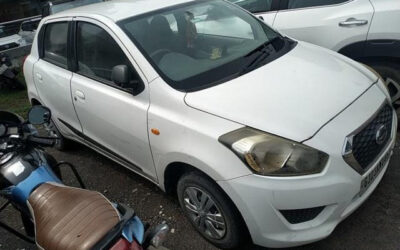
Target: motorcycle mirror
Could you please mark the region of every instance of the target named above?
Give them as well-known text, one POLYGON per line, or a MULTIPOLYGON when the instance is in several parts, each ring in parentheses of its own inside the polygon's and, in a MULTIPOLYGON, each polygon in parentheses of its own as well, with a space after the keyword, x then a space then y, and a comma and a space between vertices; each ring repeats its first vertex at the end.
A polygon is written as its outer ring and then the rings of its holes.
POLYGON ((7 131, 7 127, 3 124, 0 124, 0 137, 4 137, 2 136, 6 135, 7 131))
POLYGON ((38 105, 40 106, 34 106, 29 110, 28 115, 28 122, 34 125, 41 125, 49 122, 51 118, 51 110, 46 107, 42 106, 38 105))
POLYGON ((154 229, 149 232, 146 238, 148 239, 144 240, 150 243, 148 244, 156 248, 159 248, 163 243, 166 239, 167 235, 169 231, 169 226, 166 224, 161 224, 157 226, 154 229))

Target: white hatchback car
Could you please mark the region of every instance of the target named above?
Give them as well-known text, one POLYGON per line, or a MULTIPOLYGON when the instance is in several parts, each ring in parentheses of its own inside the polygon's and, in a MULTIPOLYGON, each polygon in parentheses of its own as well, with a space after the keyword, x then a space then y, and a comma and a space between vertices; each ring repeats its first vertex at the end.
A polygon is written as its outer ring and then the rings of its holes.
POLYGON ((244 241, 248 231, 254 244, 270 247, 281 247, 305 244, 327 237, 339 223, 364 202, 377 186, 385 172, 394 146, 397 122, 388 93, 381 79, 364 66, 334 52, 307 43, 294 41, 277 33, 260 20, 233 4, 223 1, 147 0, 143 1, 111 1, 78 8, 47 17, 42 20, 29 57, 25 61, 24 72, 32 105, 40 104, 48 106, 52 112, 53 121, 48 128, 49 132, 59 136, 58 147, 62 148, 66 138, 81 142, 150 180, 166 191, 177 193, 182 209, 194 226, 207 240, 222 248, 232 248, 244 241))

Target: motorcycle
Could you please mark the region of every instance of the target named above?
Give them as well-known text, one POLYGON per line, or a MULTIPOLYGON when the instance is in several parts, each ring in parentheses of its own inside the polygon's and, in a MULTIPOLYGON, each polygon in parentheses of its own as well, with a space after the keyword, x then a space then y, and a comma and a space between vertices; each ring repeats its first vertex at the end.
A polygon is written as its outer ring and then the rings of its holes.
POLYGON ((15 67, 12 67, 12 63, 8 55, 4 53, 0 53, 0 89, 6 87, 8 88, 21 90, 25 89, 25 85, 22 83, 17 79, 18 71, 15 67))
POLYGON ((40 137, 34 125, 43 125, 50 121, 51 113, 48 108, 41 106, 33 106, 28 114, 28 122, 17 115, 9 112, 0 111, 0 195, 8 201, 0 207, 0 213, 10 204, 20 213, 25 230, 25 235, 0 221, 0 227, 28 242, 36 244, 40 249, 99 249, 122 250, 138 250, 161 247, 169 230, 167 224, 161 224, 150 230, 142 222, 132 209, 122 204, 113 203, 101 194, 94 191, 86 190, 83 182, 76 169, 72 164, 65 162, 58 162, 50 155, 44 151, 44 147, 52 147, 56 138, 40 137), (62 184, 61 166, 70 168, 81 186, 80 188, 67 186, 62 184))

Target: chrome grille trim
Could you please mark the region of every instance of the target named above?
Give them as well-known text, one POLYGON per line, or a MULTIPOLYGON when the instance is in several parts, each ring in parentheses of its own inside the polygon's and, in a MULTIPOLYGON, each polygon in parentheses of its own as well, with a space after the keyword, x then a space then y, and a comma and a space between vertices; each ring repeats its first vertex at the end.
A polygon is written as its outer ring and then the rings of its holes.
POLYGON ((393 139, 395 133, 394 129, 395 125, 395 111, 392 106, 386 101, 384 101, 373 115, 357 129, 348 135, 345 139, 342 152, 343 159, 356 171, 361 175, 368 171, 376 162, 383 154, 383 153, 387 151, 393 139), (353 153, 353 149, 354 137, 356 136, 371 124, 383 110, 387 105, 391 108, 392 115, 391 118, 391 125, 389 133, 389 137, 383 147, 378 154, 374 156, 373 160, 366 166, 362 167, 355 157, 353 153))

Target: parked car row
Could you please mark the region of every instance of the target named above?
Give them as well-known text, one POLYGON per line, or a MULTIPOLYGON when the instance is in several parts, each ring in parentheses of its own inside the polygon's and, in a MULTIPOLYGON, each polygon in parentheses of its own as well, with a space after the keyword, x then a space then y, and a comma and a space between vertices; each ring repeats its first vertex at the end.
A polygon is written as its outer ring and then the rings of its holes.
POLYGON ((27 45, 30 45, 33 41, 39 23, 43 17, 54 14, 69 9, 95 3, 102 2, 105 0, 69 0, 65 1, 49 1, 45 3, 42 7, 41 11, 41 15, 30 18, 25 18, 22 22, 18 20, 15 22, 8 22, 5 24, 0 24, 0 51, 4 51, 10 49, 16 48, 27 45))
POLYGON ((7 29, 4 25, 0 25, 0 51, 2 51, 14 48, 25 45, 25 42, 20 35, 8 32, 7 29))
POLYGON ((400 22, 400 2, 393 0, 279 0, 228 0, 235 3, 259 17, 272 27, 287 35, 299 40, 306 41, 333 50, 372 67, 382 76, 389 89, 393 101, 396 107, 400 107, 400 26, 396 25, 400 22))
POLYGON ((336 52, 290 38, 271 28, 259 19, 235 5, 225 1, 148 0, 144 1, 110 1, 73 9, 46 17, 41 22, 38 35, 34 40, 31 53, 25 61, 24 72, 32 105, 45 105, 51 109, 52 121, 46 130, 57 139, 57 148, 64 149, 68 140, 74 140, 90 147, 153 182, 163 190, 177 194, 181 207, 193 225, 204 238, 221 248, 235 248, 250 237, 255 244, 268 247, 283 247, 300 245, 326 238, 339 223, 361 205, 375 189, 385 173, 394 146, 397 128, 397 117, 391 104, 391 98, 384 82, 375 71, 336 52))

